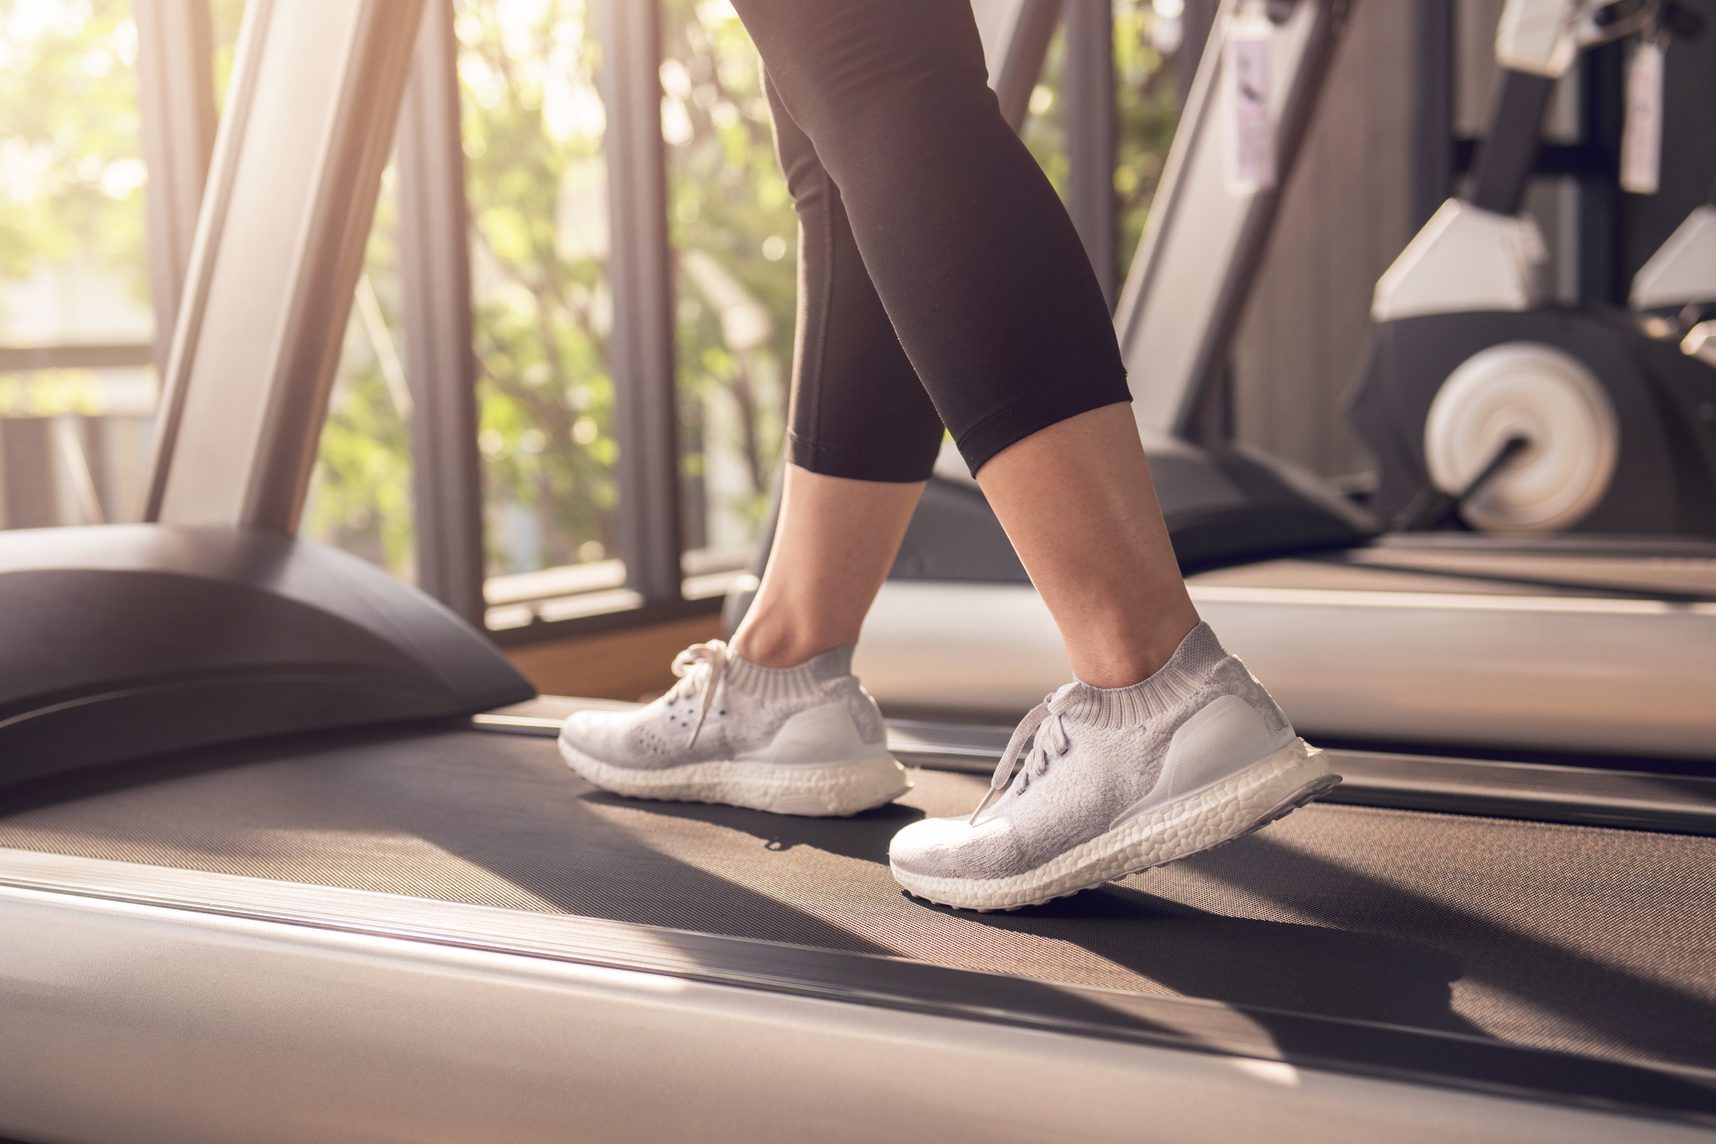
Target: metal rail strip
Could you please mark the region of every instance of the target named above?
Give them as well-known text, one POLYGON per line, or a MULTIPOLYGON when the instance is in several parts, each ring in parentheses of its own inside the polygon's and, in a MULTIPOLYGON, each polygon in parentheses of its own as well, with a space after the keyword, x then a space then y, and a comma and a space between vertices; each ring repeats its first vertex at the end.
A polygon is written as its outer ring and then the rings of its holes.
MULTIPOLYGON (((1344 781, 1325 801, 1368 806, 1716 836, 1716 777, 1641 764, 1624 767, 1618 761, 1588 760, 1580 764, 1376 749, 1360 746, 1325 746, 1344 781)), ((991 770, 1009 738, 1011 727, 1002 724, 895 718, 888 721, 888 748, 907 763, 935 769, 985 773, 991 770)), ((628 709, 636 705, 604 700, 544 697, 521 705, 475 716, 471 725, 486 731, 550 737, 570 711, 581 709, 628 709)))

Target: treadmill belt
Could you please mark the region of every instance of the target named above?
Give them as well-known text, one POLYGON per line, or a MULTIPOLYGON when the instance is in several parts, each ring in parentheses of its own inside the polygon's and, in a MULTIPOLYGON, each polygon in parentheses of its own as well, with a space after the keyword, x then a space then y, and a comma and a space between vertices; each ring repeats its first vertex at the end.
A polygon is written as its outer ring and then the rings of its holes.
POLYGON ((1709 1067, 1716 1062, 1716 839, 1320 804, 1227 847, 1091 892, 1013 914, 975 915, 928 907, 903 895, 888 874, 885 855, 891 833, 919 816, 967 813, 986 785, 978 776, 921 770, 904 802, 849 820, 796 819, 722 807, 626 801, 593 791, 562 766, 551 740, 462 730, 317 737, 189 754, 0 791, 0 846, 636 923, 923 961, 1014 976, 1469 1034, 1612 1059, 1709 1067))

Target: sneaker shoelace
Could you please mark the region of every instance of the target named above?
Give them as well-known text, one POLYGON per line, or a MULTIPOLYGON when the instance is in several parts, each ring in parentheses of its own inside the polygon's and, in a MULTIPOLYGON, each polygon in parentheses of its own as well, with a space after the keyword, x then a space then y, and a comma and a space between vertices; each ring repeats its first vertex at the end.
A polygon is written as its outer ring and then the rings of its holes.
POLYGON ((1012 783, 1015 769, 1028 741, 1032 744, 1018 778, 1020 791, 1026 789, 1032 775, 1041 776, 1047 769, 1050 758, 1065 754, 1070 744, 1063 717, 1078 683, 1074 682, 1062 686, 1030 710, 1016 728, 998 763, 988 790, 967 822, 975 825, 979 817, 1012 783))
POLYGON ((671 665, 672 673, 684 683, 675 686, 701 694, 697 715, 687 741, 688 748, 695 743, 709 711, 729 660, 730 652, 723 640, 714 640, 703 643, 695 644, 678 653, 671 665))

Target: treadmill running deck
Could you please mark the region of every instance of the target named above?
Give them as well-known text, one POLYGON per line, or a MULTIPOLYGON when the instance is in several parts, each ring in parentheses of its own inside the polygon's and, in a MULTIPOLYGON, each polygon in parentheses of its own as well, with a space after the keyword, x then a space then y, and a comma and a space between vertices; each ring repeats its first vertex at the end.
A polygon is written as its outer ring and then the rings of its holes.
POLYGON ((160 760, 0 792, 0 846, 554 913, 565 913, 850 952, 883 954, 1008 975, 1468 1034, 1616 1060, 1710 1067, 1716 1060, 1716 839, 1318 804, 1234 845, 1083 895, 1012 914, 959 914, 905 898, 885 868, 888 837, 916 817, 967 812, 984 785, 976 776, 921 770, 903 803, 845 821, 794 819, 723 807, 625 801, 592 790, 566 770, 549 740, 463 730, 422 730, 386 735, 324 736, 160 760))

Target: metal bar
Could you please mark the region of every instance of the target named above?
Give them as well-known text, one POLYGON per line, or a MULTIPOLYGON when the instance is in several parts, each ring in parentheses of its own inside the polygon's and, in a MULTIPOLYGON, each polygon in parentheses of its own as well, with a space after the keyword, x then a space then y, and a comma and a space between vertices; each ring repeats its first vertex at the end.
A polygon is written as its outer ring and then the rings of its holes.
POLYGON ((610 228, 608 276, 616 307, 609 362, 615 388, 615 428, 618 439, 619 537, 629 586, 649 601, 672 601, 680 597, 680 494, 670 253, 666 214, 666 179, 660 120, 660 42, 658 5, 634 0, 599 0, 595 13, 602 60, 602 94, 606 106, 610 228))
POLYGON ((1412 225, 1416 228, 1427 220, 1454 190, 1454 115, 1452 78, 1455 11, 1452 0, 1419 0, 1413 14, 1416 49, 1412 54, 1411 98, 1412 120, 1411 172, 1409 193, 1413 196, 1412 225))
MULTIPOLYGON (((1716 778, 1686 772, 1682 763, 1596 756, 1517 756, 1505 752, 1456 755, 1436 750, 1383 749, 1318 740, 1344 781, 1323 801, 1351 804, 1716 836, 1716 778)), ((1012 722, 944 721, 931 713, 921 718, 888 718, 886 724, 888 749, 907 764, 933 770, 990 775, 1013 730, 1012 722)), ((556 736, 570 713, 580 710, 632 710, 639 704, 592 698, 542 695, 523 703, 471 716, 471 727, 486 732, 545 738, 556 736)))
POLYGON ((1270 36, 1271 112, 1279 167, 1273 187, 1236 194, 1228 184, 1225 140, 1232 96, 1220 79, 1229 29, 1239 10, 1239 0, 1227 0, 1217 17, 1174 139, 1143 237, 1121 293, 1116 320, 1124 358, 1137 382, 1135 413, 1143 427, 1185 436, 1196 422, 1203 399, 1219 373, 1258 272, 1267 240, 1348 13, 1348 0, 1303 0, 1285 14, 1270 36))
MULTIPOLYGON (((1569 178, 1594 184, 1613 183, 1618 173, 1614 151, 1589 143, 1562 143, 1546 142, 1539 145, 1532 172, 1532 178, 1569 178)), ((1468 173, 1474 168, 1481 141, 1469 138, 1456 138, 1452 152, 1455 173, 1468 173)))
POLYGON ((1060 16, 1063 0, 987 0, 973 9, 984 45, 991 88, 995 90, 1004 117, 1016 130, 1023 124, 1031 94, 1040 77, 1047 50, 1060 16))
POLYGON ((411 395, 417 585, 476 626, 483 624, 485 578, 480 457, 477 446, 476 363, 473 347, 467 206, 460 132, 456 42, 451 4, 436 4, 425 16, 400 119, 397 150, 406 376, 411 395))
POLYGON ((1327 798, 1328 802, 1709 836, 1716 836, 1716 779, 1670 771, 1622 770, 1605 767, 1458 757, 1332 746, 1328 751, 1333 765, 1343 776, 1342 786, 1327 798))
POLYGON ((213 89, 213 36, 208 0, 134 0, 133 13, 138 36, 137 63, 144 158, 148 173, 145 200, 151 298, 156 317, 157 336, 153 359, 164 376, 182 286, 190 260, 198 210, 207 176, 217 121, 213 89))
POLYGON ((166 373, 163 412, 145 519, 173 524, 239 526, 294 534, 308 487, 342 340, 409 69, 423 0, 253 0, 246 8, 231 96, 221 122, 166 373))
POLYGON ((1471 203, 1480 208, 1503 216, 1519 213, 1535 165, 1544 118, 1556 81, 1551 77, 1520 71, 1504 70, 1487 134, 1477 152, 1471 203))
POLYGON ((0 495, 0 526, 10 529, 45 527, 59 524, 56 508, 56 482, 51 420, 43 417, 0 417, 0 495))
POLYGON ((94 422, 86 417, 54 417, 51 422, 51 432, 59 463, 55 468, 63 481, 64 499, 76 508, 78 524, 106 524, 106 515, 99 493, 95 467, 92 463, 91 432, 94 422))
POLYGON ((92 370, 130 368, 148 365, 153 361, 156 347, 148 343, 25 345, 0 346, 0 372, 21 372, 57 369, 88 369, 92 370))
MULTIPOLYGON (((1626 263, 1626 209, 1624 196, 1616 180, 1624 116, 1625 44, 1611 43, 1594 48, 1579 61, 1582 149, 1599 157, 1600 170, 1596 178, 1582 178, 1577 187, 1575 213, 1578 299, 1620 306, 1626 303, 1629 285, 1626 263)), ((1542 153, 1535 169, 1543 174, 1542 153)))
POLYGON ((1066 62, 1063 81, 1069 169, 1067 194, 1069 211, 1108 303, 1112 307, 1118 291, 1118 226, 1114 176, 1117 154, 1118 128, 1115 101, 1115 72, 1112 7, 1108 3, 1087 0, 1069 5, 1065 14, 1066 62))
MULTIPOLYGON (((1527 761, 1501 756, 1460 757, 1442 753, 1377 749, 1319 742, 1344 780, 1324 801, 1364 805, 1716 836, 1716 778, 1682 773, 1675 769, 1618 769, 1599 760, 1578 763, 1527 761)), ((928 720, 889 719, 888 749, 908 765, 988 775, 1004 750, 1012 725, 928 720)), ((482 729, 543 736, 555 735, 569 712, 583 705, 614 707, 611 702, 540 697, 507 710, 506 715, 478 714, 471 722, 482 729)))

